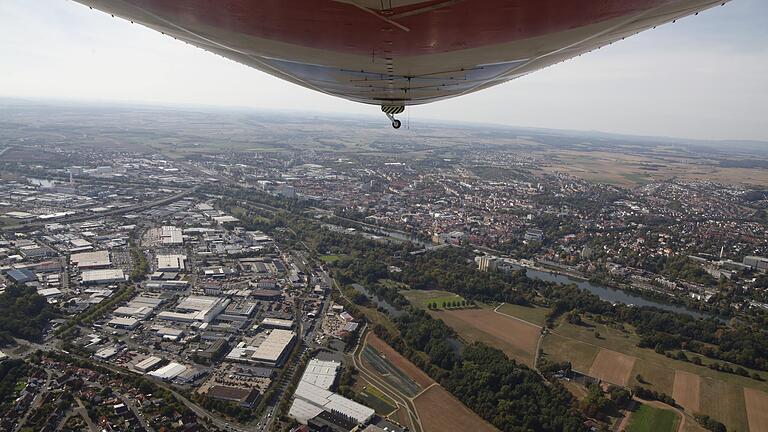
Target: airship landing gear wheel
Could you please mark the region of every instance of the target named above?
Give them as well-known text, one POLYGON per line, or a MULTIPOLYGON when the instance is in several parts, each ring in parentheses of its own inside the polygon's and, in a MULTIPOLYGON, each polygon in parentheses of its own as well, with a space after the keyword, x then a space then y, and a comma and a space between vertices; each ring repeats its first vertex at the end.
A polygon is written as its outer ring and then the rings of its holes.
POLYGON ((382 106, 381 109, 390 120, 393 128, 398 129, 400 128, 402 124, 400 120, 397 120, 394 116, 395 114, 399 114, 405 111, 405 107, 401 105, 399 106, 382 106))

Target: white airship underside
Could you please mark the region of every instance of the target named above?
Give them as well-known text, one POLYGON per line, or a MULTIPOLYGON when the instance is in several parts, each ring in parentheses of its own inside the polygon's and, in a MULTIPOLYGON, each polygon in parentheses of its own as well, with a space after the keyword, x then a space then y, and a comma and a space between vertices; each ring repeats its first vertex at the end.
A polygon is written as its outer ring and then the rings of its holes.
POLYGON ((402 112, 405 106, 428 103, 469 93, 508 81, 612 43, 650 28, 723 4, 728 0, 322 0, 75 0, 80 3, 146 26, 178 39, 302 86, 353 101, 379 105, 397 128, 393 115, 402 112))

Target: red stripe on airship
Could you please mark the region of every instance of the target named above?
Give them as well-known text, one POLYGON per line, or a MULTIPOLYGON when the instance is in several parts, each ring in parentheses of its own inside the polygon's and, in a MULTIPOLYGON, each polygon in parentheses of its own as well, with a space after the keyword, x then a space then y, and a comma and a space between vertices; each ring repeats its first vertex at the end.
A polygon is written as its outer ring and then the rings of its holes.
POLYGON ((423 2, 382 12, 367 11, 347 2, 327 0, 174 0, 124 0, 183 27, 198 29, 201 25, 240 34, 314 48, 346 53, 390 57, 434 54, 521 40, 580 27, 646 10, 673 1, 667 0, 439 0, 423 2))

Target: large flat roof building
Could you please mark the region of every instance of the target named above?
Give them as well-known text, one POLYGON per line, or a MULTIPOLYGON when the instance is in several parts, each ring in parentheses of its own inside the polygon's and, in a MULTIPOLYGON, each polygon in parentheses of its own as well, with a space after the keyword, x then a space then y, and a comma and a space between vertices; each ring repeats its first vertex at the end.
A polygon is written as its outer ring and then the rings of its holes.
POLYGON ((111 260, 109 251, 95 251, 93 252, 87 252, 72 254, 70 257, 70 263, 76 265, 81 269, 90 268, 98 268, 109 267, 111 264, 111 260))
POLYGON ((293 321, 291 320, 275 318, 264 318, 261 323, 262 326, 268 328, 273 328, 289 330, 293 327, 293 321))
POLYGON ((171 255, 157 255, 157 270, 162 272, 167 271, 183 271, 186 267, 186 262, 187 258, 186 255, 175 254, 171 255))
POLYGON ((753 268, 765 271, 768 270, 768 257, 754 256, 746 256, 743 261, 744 264, 749 266, 753 268))
POLYGON ((339 414, 345 418, 350 419, 358 424, 364 424, 370 421, 375 412, 370 408, 330 391, 335 382, 340 366, 340 362, 312 359, 308 364, 294 394, 294 399, 288 415, 305 425, 311 420, 326 413, 335 415, 339 414))
POLYGON ((301 379, 303 381, 308 382, 329 391, 334 386, 339 370, 341 366, 340 362, 334 361, 326 361, 318 359, 312 359, 309 362, 301 379))
POLYGON ((280 329, 273 329, 267 337, 257 348, 251 357, 256 363, 262 364, 270 366, 280 367, 288 355, 296 339, 296 335, 293 331, 280 329))
POLYGON ((353 420, 359 424, 364 424, 370 421, 376 412, 373 409, 344 397, 302 380, 298 385, 295 394, 295 398, 288 414, 302 424, 307 424, 308 421, 324 412, 333 413, 338 413, 353 420))
POLYGON ((123 270, 119 269, 102 269, 98 270, 84 270, 81 275, 83 285, 92 285, 107 284, 123 282, 127 280, 123 270))
POLYGON ((152 356, 143 360, 135 365, 134 369, 142 373, 146 373, 152 370, 158 366, 162 361, 161 357, 152 356))
POLYGON ((108 325, 117 328, 123 329, 132 330, 136 328, 139 322, 138 320, 133 318, 127 317, 115 317, 106 324, 108 325))
POLYGON ((160 240, 163 245, 179 245, 183 243, 183 233, 182 229, 172 226, 162 226, 160 233, 160 240))
POLYGON ((164 311, 159 313, 156 318, 160 319, 181 322, 194 322, 209 323, 226 308, 230 301, 229 299, 223 298, 204 296, 190 296, 185 298, 176 306, 175 311, 164 311))
POLYGON ((274 329, 270 331, 262 333, 251 339, 239 342, 227 355, 227 360, 248 363, 271 367, 280 367, 284 363, 296 341, 296 333, 290 330, 274 329))
POLYGON ((238 403, 242 408, 252 408, 255 403, 258 399, 260 394, 255 388, 248 389, 218 385, 211 386, 206 394, 209 398, 238 403))
POLYGON ((29 270, 25 269, 12 269, 6 272, 6 276, 10 279, 16 283, 23 284, 29 282, 36 281, 37 277, 35 273, 29 270))
POLYGON ((170 380, 174 378, 186 370, 186 366, 180 364, 175 362, 171 362, 171 363, 156 370, 148 373, 148 375, 164 380, 170 380))

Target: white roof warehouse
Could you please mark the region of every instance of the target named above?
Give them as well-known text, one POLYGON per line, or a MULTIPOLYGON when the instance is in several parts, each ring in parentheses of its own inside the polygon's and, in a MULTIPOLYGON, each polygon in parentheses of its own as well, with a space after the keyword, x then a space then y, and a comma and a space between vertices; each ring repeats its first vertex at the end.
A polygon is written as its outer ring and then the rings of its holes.
POLYGON ((338 413, 353 420, 359 424, 364 424, 370 421, 376 412, 372 409, 328 390, 335 380, 340 365, 336 362, 330 362, 313 359, 308 365, 294 394, 294 400, 289 412, 289 416, 306 425, 309 421, 324 412, 333 413, 338 413))

